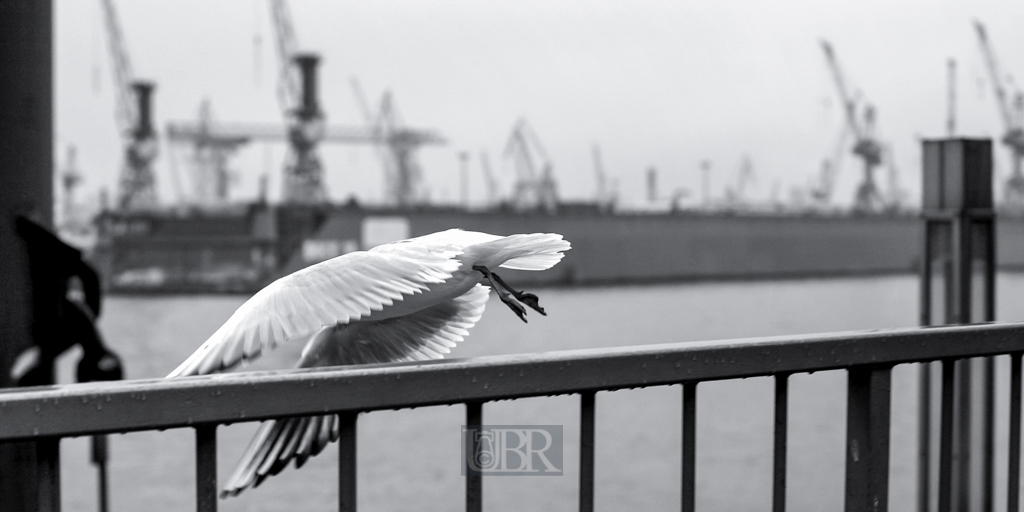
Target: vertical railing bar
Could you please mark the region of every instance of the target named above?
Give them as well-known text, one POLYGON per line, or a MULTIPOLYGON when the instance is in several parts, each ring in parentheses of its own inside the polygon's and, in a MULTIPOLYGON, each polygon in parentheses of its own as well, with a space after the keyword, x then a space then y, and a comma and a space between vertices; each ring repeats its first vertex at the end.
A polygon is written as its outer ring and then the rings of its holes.
POLYGON ((932 415, 931 400, 931 362, 924 362, 919 364, 919 396, 918 433, 919 437, 918 448, 918 512, 929 512, 931 473, 931 423, 932 415))
MULTIPOLYGON (((466 512, 482 512, 482 475, 467 471, 466 476, 466 512)), ((483 426, 482 410, 483 402, 466 402, 466 427, 483 426)), ((472 457, 470 453, 467 457, 472 457)), ((463 465, 467 462, 463 460, 463 465)))
POLYGON ((963 359, 955 363, 954 381, 957 389, 954 396, 955 434, 953 457, 954 465, 955 509, 961 511, 969 510, 971 499, 971 460, 972 456, 971 421, 972 376, 973 370, 971 359, 963 359))
POLYGON ((42 512, 59 512, 61 508, 61 496, 59 446, 61 438, 49 437, 36 441, 37 472, 38 510, 42 512))
POLYGON ((205 424, 195 427, 196 463, 196 512, 217 512, 217 443, 216 432, 217 424, 205 424))
POLYGON ((952 505, 952 471, 953 421, 955 360, 942 360, 942 381, 940 415, 940 442, 938 500, 938 512, 950 512, 952 505))
POLYGON ((784 512, 786 499, 787 443, 788 411, 788 374, 776 374, 775 379, 774 441, 773 452, 773 512, 784 512))
POLYGON ((339 509, 342 512, 355 512, 357 508, 357 427, 358 411, 338 413, 339 429, 339 509))
POLYGON ((105 434, 91 436, 92 452, 92 461, 96 465, 97 469, 98 498, 99 504, 98 508, 99 512, 108 512, 109 508, 108 463, 107 465, 109 452, 108 436, 105 434))
POLYGON ((1019 512, 1020 488, 1021 431, 1021 374, 1022 352, 1011 353, 1011 368, 1010 383, 1008 467, 1007 476, 1008 480, 1007 491, 1007 512, 1019 512))
POLYGON ((590 391, 580 392, 581 408, 580 433, 580 465, 579 506, 580 512, 592 512, 594 508, 594 480, 595 446, 595 391, 590 391))
POLYGON ((888 504, 889 444, 891 398, 891 367, 876 367, 872 368, 860 366, 848 370, 845 508, 846 512, 885 512, 888 504))
POLYGON ((697 415, 696 414, 696 394, 697 382, 688 382, 683 384, 682 429, 682 457, 681 508, 682 512, 694 512, 695 508, 695 456, 697 415))
POLYGON ((981 488, 983 512, 992 512, 994 506, 993 502, 995 490, 995 478, 994 474, 995 466, 995 449, 994 445, 995 437, 995 360, 992 356, 981 359, 984 367, 984 378, 983 387, 984 391, 982 437, 983 435, 982 458, 983 463, 981 488))

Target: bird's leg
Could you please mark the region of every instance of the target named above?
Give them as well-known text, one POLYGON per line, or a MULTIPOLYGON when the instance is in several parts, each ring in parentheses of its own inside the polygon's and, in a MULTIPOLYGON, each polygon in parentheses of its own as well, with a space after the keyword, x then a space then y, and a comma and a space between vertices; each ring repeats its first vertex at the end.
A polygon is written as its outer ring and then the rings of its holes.
POLYGON ((496 281, 500 282, 500 279, 485 266, 476 265, 471 268, 480 272, 490 283, 492 287, 496 292, 500 300, 504 303, 525 322, 527 322, 526 315, 526 309, 510 295, 503 287, 498 285, 496 281))
POLYGON ((540 306, 538 297, 534 294, 522 291, 517 291, 507 284, 500 276, 495 273, 491 272, 491 275, 495 281, 507 290, 517 299, 546 317, 546 311, 540 306))

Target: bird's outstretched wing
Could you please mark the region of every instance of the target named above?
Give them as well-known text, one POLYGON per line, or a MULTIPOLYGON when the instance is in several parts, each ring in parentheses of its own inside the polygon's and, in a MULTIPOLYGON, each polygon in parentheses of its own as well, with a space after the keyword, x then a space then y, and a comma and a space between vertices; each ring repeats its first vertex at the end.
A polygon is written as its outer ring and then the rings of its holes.
MULTIPOLYGON (((313 367, 433 359, 439 358, 464 337, 481 316, 488 300, 489 287, 476 285, 468 293, 409 315, 378 321, 361 322, 323 329, 315 335, 304 351, 299 367, 313 367)), ((337 416, 329 415, 266 421, 262 424, 222 492, 222 496, 236 495, 247 488, 257 486, 266 478, 280 472, 294 459, 298 468, 338 437, 337 416)))
POLYGON ((279 344, 297 338, 305 339, 325 326, 348 323, 366 316, 408 296, 426 290, 430 284, 443 283, 459 266, 459 262, 443 254, 418 253, 413 257, 397 253, 373 253, 360 251, 346 254, 306 268, 279 279, 257 293, 241 306, 199 349, 167 377, 205 374, 229 368, 243 361, 251 360, 279 344))

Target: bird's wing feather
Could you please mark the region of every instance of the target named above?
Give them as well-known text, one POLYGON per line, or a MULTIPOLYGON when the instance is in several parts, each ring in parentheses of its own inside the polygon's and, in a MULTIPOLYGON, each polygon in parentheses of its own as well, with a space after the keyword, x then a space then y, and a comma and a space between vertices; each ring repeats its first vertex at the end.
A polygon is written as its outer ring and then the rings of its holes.
POLYGON ((368 321, 325 328, 313 336, 303 351, 298 367, 314 367, 365 364, 433 359, 440 358, 467 335, 469 330, 480 318, 486 305, 490 288, 477 284, 463 295, 423 309, 412 314, 376 321, 368 321))
POLYGON ((348 323, 366 316, 408 296, 426 290, 430 284, 443 283, 458 267, 458 262, 443 254, 423 254, 373 253, 360 251, 346 254, 306 268, 275 281, 249 299, 191 356, 167 377, 173 377, 211 373, 229 368, 243 361, 251 360, 277 345, 296 338, 305 339, 324 326, 348 323))
MULTIPOLYGON (((464 337, 481 316, 488 300, 489 287, 477 285, 463 295, 406 316, 377 321, 362 322, 323 329, 311 338, 299 363, 299 367, 315 367, 432 359, 439 358, 464 337)), ((299 468, 308 458, 322 451, 325 446, 338 438, 337 419, 335 415, 269 420, 261 426, 223 490, 221 495, 236 495, 247 488, 258 486, 264 479, 282 471, 293 458, 299 468)))

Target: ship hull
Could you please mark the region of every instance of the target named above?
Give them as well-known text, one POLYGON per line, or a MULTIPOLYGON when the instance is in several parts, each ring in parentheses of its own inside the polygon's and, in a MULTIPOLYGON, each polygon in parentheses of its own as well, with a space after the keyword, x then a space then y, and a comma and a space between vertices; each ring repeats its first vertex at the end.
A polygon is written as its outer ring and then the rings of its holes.
MULTIPOLYGON (((639 214, 607 214, 591 208, 552 214, 503 211, 475 212, 452 209, 395 210, 354 207, 294 207, 253 205, 226 212, 194 214, 107 214, 101 218, 100 242, 95 255, 105 273, 108 289, 115 292, 253 292, 278 277, 336 255, 394 240, 422 235, 455 227, 498 234, 551 232, 563 234, 574 246, 560 265, 541 273, 508 271, 509 278, 526 285, 594 285, 667 282, 693 280, 798 278, 915 272, 919 262, 923 237, 923 220, 913 215, 823 215, 741 214, 686 212, 639 214)), ((1002 269, 1024 269, 1024 218, 1000 217, 997 222, 997 260, 1002 269)))

